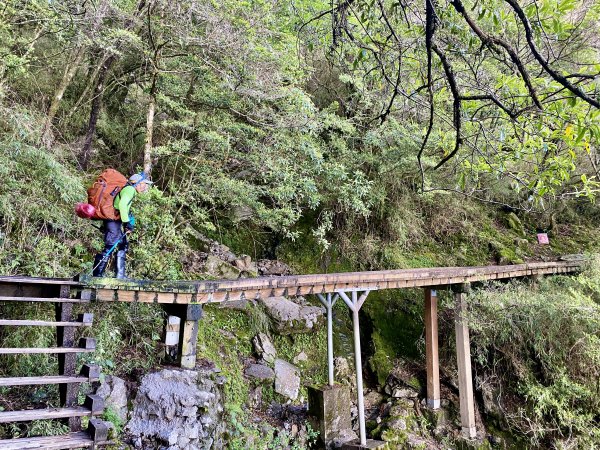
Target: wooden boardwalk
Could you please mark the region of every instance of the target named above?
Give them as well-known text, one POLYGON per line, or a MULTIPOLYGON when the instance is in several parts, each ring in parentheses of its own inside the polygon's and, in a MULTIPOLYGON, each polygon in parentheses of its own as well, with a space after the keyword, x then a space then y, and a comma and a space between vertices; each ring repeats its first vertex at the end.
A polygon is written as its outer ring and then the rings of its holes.
POLYGON ((452 285, 490 280, 506 279, 519 277, 574 273, 581 269, 583 260, 569 260, 571 261, 539 262, 516 265, 468 267, 447 267, 307 275, 251 278, 232 280, 188 281, 119 280, 108 278, 82 277, 78 287, 90 290, 91 297, 83 297, 87 300, 156 303, 203 304, 281 296, 294 296, 316 294, 335 293, 339 291, 396 289, 422 287, 435 287, 439 289, 452 285))

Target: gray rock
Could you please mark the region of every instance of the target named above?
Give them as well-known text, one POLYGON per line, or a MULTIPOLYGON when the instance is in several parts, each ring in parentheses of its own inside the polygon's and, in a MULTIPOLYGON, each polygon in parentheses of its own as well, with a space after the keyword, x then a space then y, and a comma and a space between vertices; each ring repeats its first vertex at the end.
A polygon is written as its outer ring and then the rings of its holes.
POLYGON ((411 388, 407 387, 395 387, 391 389, 390 388, 390 393, 391 397, 396 398, 414 398, 418 397, 418 392, 411 388))
POLYGON ((165 448, 185 450, 206 449, 224 449, 224 444, 221 436, 225 430, 222 415, 223 409, 221 392, 217 383, 213 379, 217 371, 211 370, 163 370, 145 376, 142 380, 136 396, 132 417, 126 428, 136 443, 140 440, 144 442, 144 448, 165 448))
POLYGON ((277 332, 285 335, 297 333, 305 333, 311 331, 323 322, 325 309, 321 307, 311 306, 301 306, 284 297, 270 297, 261 300, 268 315, 273 319, 277 332))
POLYGON ((275 372, 270 367, 260 364, 250 364, 244 371, 245 376, 255 379, 259 381, 269 381, 275 379, 275 372))
POLYGON ((212 255, 208 255, 205 264, 204 271, 208 274, 217 278, 228 279, 235 279, 239 278, 240 270, 236 267, 225 261, 219 257, 211 254, 212 255))
POLYGON ((250 207, 246 205, 241 205, 239 206, 235 206, 231 209, 230 214, 231 219, 235 223, 248 220, 255 216, 254 210, 250 207))
POLYGON ((280 359, 275 359, 275 392, 276 392, 290 399, 295 400, 298 396, 300 385, 300 378, 298 369, 290 363, 280 359))
POLYGON ((292 272, 289 266, 280 261, 263 259, 258 261, 257 266, 260 275, 265 276, 282 276, 291 274, 292 272))
POLYGON ((127 391, 124 380, 115 376, 106 375, 95 393, 104 399, 106 407, 112 409, 117 415, 123 424, 127 421, 128 404, 127 391))
POLYGON ((269 336, 264 333, 258 333, 252 340, 255 350, 258 356, 268 363, 274 363, 276 358, 277 354, 276 350, 269 337, 269 336))
POLYGON ((308 360, 308 357, 304 351, 303 351, 294 357, 293 362, 295 364, 297 364, 305 362, 308 360))

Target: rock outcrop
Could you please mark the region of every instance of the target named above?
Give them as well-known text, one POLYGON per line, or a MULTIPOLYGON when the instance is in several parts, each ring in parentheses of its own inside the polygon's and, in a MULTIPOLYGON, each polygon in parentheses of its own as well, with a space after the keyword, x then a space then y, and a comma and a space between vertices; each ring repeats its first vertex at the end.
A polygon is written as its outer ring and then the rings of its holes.
POLYGON ((277 333, 284 335, 309 332, 323 323, 325 310, 321 307, 313 306, 302 306, 284 297, 270 297, 261 300, 266 312, 273 321, 274 326, 277 333))
POLYGON ((147 450, 158 448, 169 450, 221 449, 225 447, 221 437, 224 431, 222 397, 219 384, 224 380, 217 375, 218 370, 213 369, 199 370, 174 370, 168 369, 146 375, 141 381, 135 401, 131 419, 126 428, 131 437, 134 448, 147 450))
POLYGON ((268 335, 264 333, 258 333, 252 340, 256 354, 261 358, 268 364, 273 364, 276 358, 277 354, 276 350, 268 335))

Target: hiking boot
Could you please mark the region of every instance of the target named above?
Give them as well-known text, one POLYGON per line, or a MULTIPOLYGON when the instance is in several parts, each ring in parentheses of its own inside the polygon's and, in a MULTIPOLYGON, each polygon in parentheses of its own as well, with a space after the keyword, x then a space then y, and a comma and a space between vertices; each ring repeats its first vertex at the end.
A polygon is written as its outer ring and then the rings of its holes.
POLYGON ((95 256, 92 277, 102 277, 106 268, 108 261, 108 257, 106 250, 95 256))
POLYGON ((115 260, 116 270, 116 278, 119 279, 125 279, 126 277, 126 251, 120 249, 117 253, 115 260))

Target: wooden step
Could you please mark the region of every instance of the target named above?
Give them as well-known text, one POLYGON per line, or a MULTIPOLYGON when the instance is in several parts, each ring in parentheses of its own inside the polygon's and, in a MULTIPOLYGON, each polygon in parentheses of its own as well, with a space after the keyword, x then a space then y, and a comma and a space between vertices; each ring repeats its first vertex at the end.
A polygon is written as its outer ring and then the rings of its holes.
POLYGON ((77 303, 89 303, 89 300, 81 299, 68 298, 42 297, 8 296, 0 296, 0 301, 5 301, 28 302, 51 302, 56 303, 60 302, 77 303))
POLYGON ((55 354, 78 353, 87 353, 94 352, 96 349, 89 349, 81 348, 73 347, 75 348, 67 347, 50 347, 48 348, 0 348, 0 354, 55 354))
POLYGON ((0 319, 0 326, 48 326, 67 327, 71 327, 92 326, 91 321, 90 323, 80 322, 63 322, 35 320, 8 320, 0 319))
POLYGON ((0 450, 53 450, 72 449, 89 448, 93 446, 94 442, 86 432, 78 432, 65 435, 57 436, 49 436, 28 438, 0 440, 0 450))
MULTIPOLYGON (((0 423, 21 422, 37 420, 42 420, 57 419, 75 417, 92 416, 102 414, 104 409, 104 401, 99 395, 87 395, 83 406, 78 406, 58 408, 39 409, 12 411, 0 411, 0 423)), ((98 366, 93 366, 95 370, 98 366)))
POLYGON ((13 386, 43 385, 58 384, 84 383, 89 381, 88 377, 80 376, 40 376, 38 377, 14 377, 0 378, 0 387, 13 386))
POLYGON ((79 315, 79 320, 75 322, 57 321, 30 320, 10 319, 0 319, 0 326, 45 326, 68 327, 74 327, 91 326, 93 321, 93 314, 87 313, 79 315))
POLYGON ((71 279, 57 278, 30 277, 19 276, 0 276, 0 283, 23 284, 35 284, 58 285, 66 285, 75 286, 80 285, 80 283, 71 279))
POLYGON ((25 421, 42 420, 89 416, 91 415, 91 411, 89 408, 77 406, 78 407, 55 408, 12 411, 0 411, 0 423, 20 422, 25 421))
POLYGON ((37 348, 0 348, 0 354, 55 354, 78 353, 85 353, 94 352, 96 347, 96 341, 92 338, 81 338, 79 341, 79 347, 59 347, 37 348))

